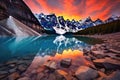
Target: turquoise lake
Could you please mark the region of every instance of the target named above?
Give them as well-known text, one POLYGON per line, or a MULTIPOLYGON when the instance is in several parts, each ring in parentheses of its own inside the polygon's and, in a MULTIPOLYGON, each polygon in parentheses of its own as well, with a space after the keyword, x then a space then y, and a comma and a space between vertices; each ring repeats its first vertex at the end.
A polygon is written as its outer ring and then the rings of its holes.
POLYGON ((23 57, 29 55, 37 56, 35 55, 41 56, 43 57, 47 55, 52 56, 56 55, 54 54, 57 53, 62 53, 63 50, 69 50, 67 49, 76 50, 76 49, 82 51, 84 49, 90 49, 91 45, 93 45, 101 42, 101 40, 92 38, 77 36, 64 36, 60 35, 62 36, 50 35, 52 36, 42 36, 38 37, 34 36, 30 37, 0 37, 0 63, 5 62, 13 58, 19 57, 23 57))

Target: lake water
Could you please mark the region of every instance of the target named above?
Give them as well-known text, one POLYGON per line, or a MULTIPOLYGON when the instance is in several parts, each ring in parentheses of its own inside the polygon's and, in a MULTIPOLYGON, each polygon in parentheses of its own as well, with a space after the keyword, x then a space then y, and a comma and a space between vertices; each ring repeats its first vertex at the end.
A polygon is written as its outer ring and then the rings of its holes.
POLYGON ((29 55, 33 55, 33 57, 37 55, 38 57, 38 55, 43 57, 47 55, 51 56, 55 56, 57 52, 58 53, 60 54, 65 50, 70 50, 68 49, 74 50, 78 50, 82 51, 84 49, 90 49, 91 45, 93 45, 97 43, 99 43, 102 41, 97 39, 92 38, 77 36, 64 36, 60 35, 62 36, 50 35, 52 36, 46 36, 38 37, 32 36, 34 37, 0 37, 0 62, 5 62, 13 58, 18 57, 23 57, 29 55))
MULTIPOLYGON (((83 65, 87 66, 92 65, 92 62, 87 60, 83 54, 83 49, 90 50, 92 45, 99 43, 103 42, 102 41, 98 39, 91 38, 78 36, 74 36, 70 35, 66 36, 61 35, 61 36, 52 35, 50 36, 41 36, 23 37, 0 37, 0 79, 3 80, 7 80, 6 78, 10 75, 18 73, 23 76, 27 76, 28 77, 32 79, 30 80, 39 80, 35 77, 41 72, 43 72, 40 70, 46 71, 48 70, 46 66, 44 65, 49 65, 49 61, 53 63, 54 63, 54 67, 56 67, 59 71, 59 69, 69 73, 69 74, 73 74, 79 67, 83 65), (62 66, 60 64, 63 59, 70 59, 71 61, 71 65, 69 68, 65 68, 62 66)), ((51 65, 53 65, 52 63, 51 65)))

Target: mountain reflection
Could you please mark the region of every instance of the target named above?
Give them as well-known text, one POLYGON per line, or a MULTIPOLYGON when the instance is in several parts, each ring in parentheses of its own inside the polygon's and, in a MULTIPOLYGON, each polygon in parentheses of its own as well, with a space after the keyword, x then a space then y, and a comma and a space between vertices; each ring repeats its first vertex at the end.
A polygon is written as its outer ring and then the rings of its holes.
POLYGON ((91 43, 86 43, 86 39, 89 41, 89 38, 88 38, 83 39, 83 37, 81 38, 80 36, 75 38, 74 36, 57 36, 53 35, 51 36, 46 36, 34 37, 36 36, 32 37, 0 37, 0 50, 2 53, 0 55, 0 60, 1 58, 0 62, 1 61, 7 60, 13 57, 20 56, 18 57, 22 56, 31 55, 37 55, 35 54, 42 56, 48 55, 53 56, 57 53, 61 53, 65 50, 71 49, 72 50, 76 50, 74 49, 81 50, 81 51, 86 48, 87 49, 89 49, 91 43))

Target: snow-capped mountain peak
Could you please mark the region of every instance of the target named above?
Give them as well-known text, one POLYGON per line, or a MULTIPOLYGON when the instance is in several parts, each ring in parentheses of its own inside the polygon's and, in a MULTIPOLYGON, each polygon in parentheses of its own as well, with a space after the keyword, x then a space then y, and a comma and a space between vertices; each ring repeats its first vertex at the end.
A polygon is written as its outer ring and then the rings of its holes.
POLYGON ((94 21, 92 19, 90 16, 84 19, 78 21, 74 20, 74 19, 70 21, 69 19, 66 20, 65 21, 63 16, 58 16, 58 17, 54 14, 47 15, 41 14, 40 13, 38 18, 38 15, 36 16, 39 21, 44 28, 44 29, 52 31, 54 31, 58 34, 64 34, 70 32, 74 33, 87 28, 103 24, 106 22, 110 22, 116 20, 118 20, 119 17, 115 16, 112 16, 105 21, 105 22, 100 19, 99 18, 94 21))

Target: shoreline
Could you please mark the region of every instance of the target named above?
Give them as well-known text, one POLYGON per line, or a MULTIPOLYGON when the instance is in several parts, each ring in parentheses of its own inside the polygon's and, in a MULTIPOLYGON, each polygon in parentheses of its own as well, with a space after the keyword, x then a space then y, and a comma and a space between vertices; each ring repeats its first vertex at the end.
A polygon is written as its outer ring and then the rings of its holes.
MULTIPOLYGON (((98 38, 103 40, 104 42, 100 44, 96 44, 92 46, 90 50, 85 50, 84 48, 83 52, 84 54, 80 57, 82 58, 78 58, 79 59, 83 58, 86 62, 87 61, 86 65, 78 65, 78 67, 74 70, 73 70, 69 73, 70 70, 69 69, 74 65, 79 64, 84 61, 73 63, 73 59, 69 57, 68 59, 64 58, 57 62, 57 64, 55 60, 49 60, 45 62, 47 64, 41 65, 39 63, 35 63, 39 65, 39 66, 35 68, 36 69, 30 67, 31 64, 32 61, 33 63, 33 58, 31 58, 28 56, 22 59, 23 58, 20 58, 7 62, 7 67, 6 65, 2 66, 1 64, 1 67, 6 69, 7 71, 1 69, 0 78, 2 80, 17 80, 15 79, 22 80, 44 80, 42 79, 51 80, 58 80, 59 77, 59 80, 87 80, 91 79, 100 80, 119 80, 120 78, 120 32, 116 33, 101 35, 84 35, 84 37, 98 38), (62 63, 63 64, 58 66, 62 67, 60 69, 57 65, 62 63), (67 65, 68 67, 69 68, 64 67, 67 65), (29 66, 30 68, 28 69, 29 66), (8 73, 9 71, 9 75, 8 73), (84 73, 84 77, 83 75, 84 73), (91 63, 88 63, 89 62, 91 63), (68 69, 68 72, 67 70, 68 69)), ((76 57, 75 60, 78 59, 76 57)), ((33 56, 31 56, 31 57, 35 57, 33 56)), ((41 60, 36 60, 39 61, 41 60)))
MULTIPOLYGON (((100 44, 96 44, 91 47, 91 50, 84 50, 83 53, 83 58, 91 62, 89 65, 89 63, 86 65, 79 65, 79 67, 71 73, 69 73, 69 69, 68 71, 63 70, 68 68, 62 68, 61 69, 56 66, 57 64, 54 60, 50 60, 50 62, 47 62, 47 65, 43 65, 34 70, 34 73, 33 72, 33 71, 30 71, 32 77, 34 75, 34 78, 32 79, 40 80, 44 79, 49 80, 55 80, 59 78, 59 80, 94 80, 92 79, 99 80, 119 80, 120 78, 120 55, 119 44, 120 36, 119 38, 120 31, 119 33, 109 34, 98 36, 93 35, 88 37, 98 38, 104 40, 104 42, 100 44)), ((64 65, 68 65, 69 66, 68 69, 73 65, 75 65, 71 62, 72 60, 72 58, 69 58, 69 60, 63 59, 65 61, 64 65), (70 65, 67 64, 71 63, 70 64, 70 65)), ((29 76, 25 76, 25 74, 23 77, 18 80, 21 80, 26 78, 31 80, 30 78, 30 74, 29 76)), ((79 63, 74 63, 76 64, 80 64, 81 62, 79 63)), ((62 61, 58 62, 61 63, 61 62, 62 61)))
POLYGON ((117 50, 120 51, 120 32, 116 32, 118 33, 113 33, 101 35, 81 35, 79 36, 88 37, 95 38, 103 40, 103 44, 105 44, 109 46, 109 47, 117 50))

